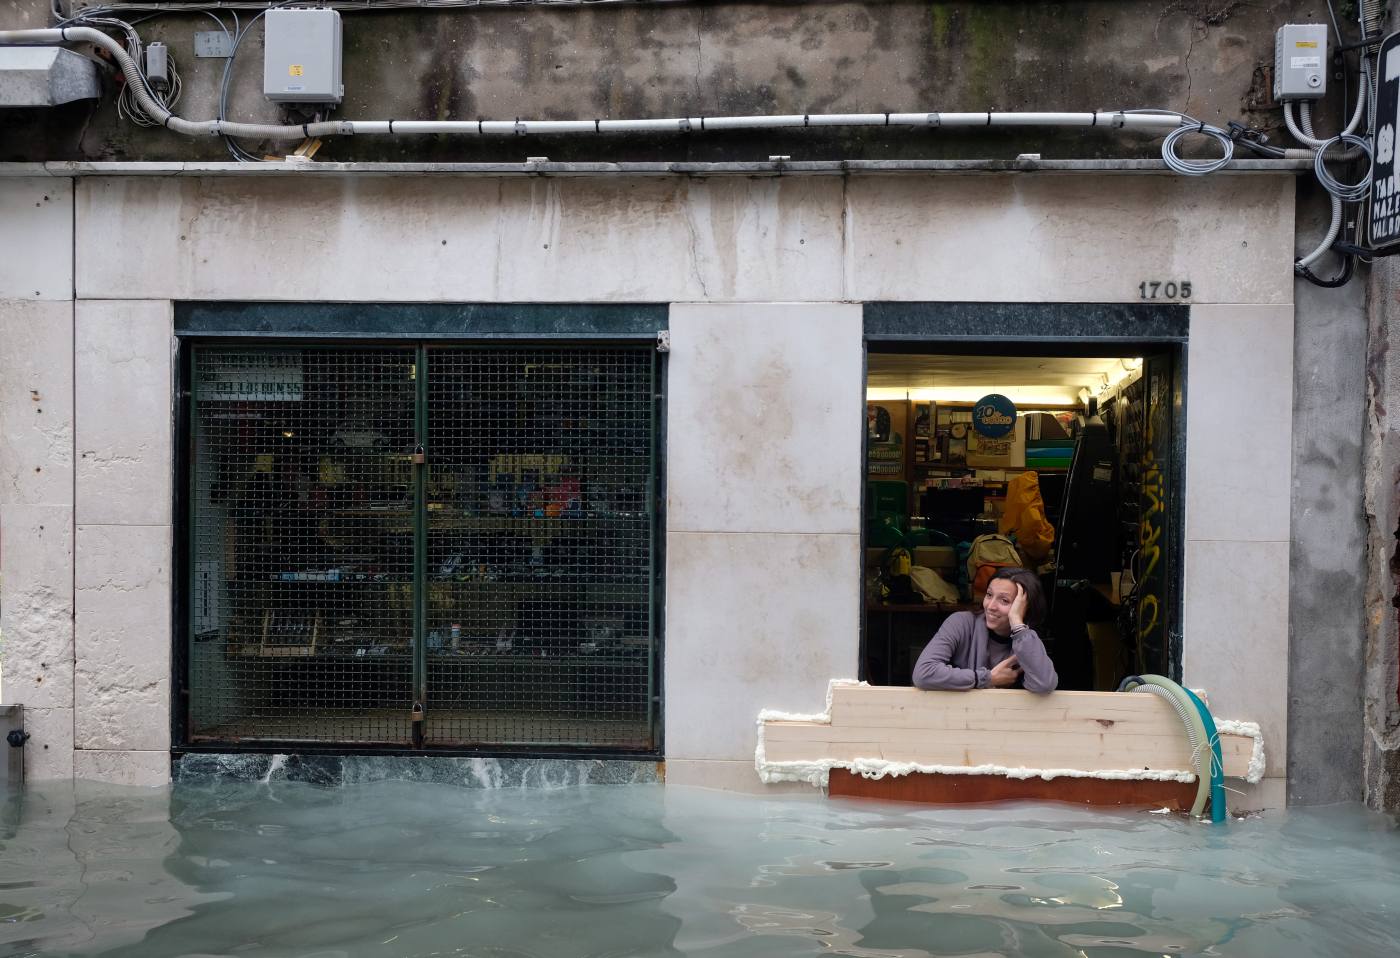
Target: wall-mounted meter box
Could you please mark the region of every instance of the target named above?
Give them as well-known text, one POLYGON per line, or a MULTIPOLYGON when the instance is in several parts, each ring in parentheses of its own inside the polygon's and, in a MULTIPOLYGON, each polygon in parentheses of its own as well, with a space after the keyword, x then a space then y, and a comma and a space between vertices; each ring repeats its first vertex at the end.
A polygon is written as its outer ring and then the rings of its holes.
POLYGON ((1323 24, 1288 24, 1279 28, 1276 34, 1274 84, 1274 97, 1276 101, 1322 98, 1326 92, 1327 25, 1323 24))
POLYGON ((342 27, 340 13, 331 9, 273 8, 265 13, 264 95, 273 102, 339 104, 343 98, 342 69, 342 27))

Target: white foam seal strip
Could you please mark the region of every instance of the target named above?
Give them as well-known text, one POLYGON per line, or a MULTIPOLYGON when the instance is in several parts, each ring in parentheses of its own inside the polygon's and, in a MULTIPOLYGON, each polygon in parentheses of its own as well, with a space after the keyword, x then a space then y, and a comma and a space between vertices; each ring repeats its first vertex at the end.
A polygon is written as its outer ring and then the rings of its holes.
POLYGON ((1253 741, 1253 747, 1245 781, 1253 785, 1263 779, 1265 768, 1265 757, 1262 732, 1258 723, 1242 721, 1215 719, 1217 734, 1230 734, 1251 737, 1253 741))
MULTIPOLYGON (((836 687, 863 686, 867 683, 844 679, 829 682, 825 713, 801 714, 764 709, 758 715, 755 766, 761 780, 767 784, 782 782, 802 782, 823 788, 828 786, 830 769, 845 769, 872 780, 918 773, 1001 776, 1012 779, 1090 778, 1108 780, 1143 780, 1193 782, 1197 780, 1196 774, 1190 770, 1135 769, 1113 770, 1049 769, 993 765, 965 766, 930 765, 873 758, 858 758, 850 760, 826 759, 814 761, 768 762, 765 755, 764 723, 768 721, 789 721, 830 724, 832 695, 836 687)), ((1217 733, 1253 737, 1253 749, 1245 780, 1253 785, 1262 779, 1265 767, 1262 733, 1258 723, 1216 719, 1217 733)))

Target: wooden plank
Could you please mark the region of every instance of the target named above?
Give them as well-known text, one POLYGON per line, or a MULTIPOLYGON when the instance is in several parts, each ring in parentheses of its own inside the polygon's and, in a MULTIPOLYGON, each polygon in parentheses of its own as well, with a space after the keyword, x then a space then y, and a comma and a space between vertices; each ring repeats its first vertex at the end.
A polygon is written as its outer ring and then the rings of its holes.
POLYGON ((804 743, 814 746, 842 745, 859 742, 878 742, 887 748, 915 751, 934 751, 979 746, 1006 747, 1015 752, 1031 755, 1049 749, 1061 749, 1086 753, 1111 752, 1118 754, 1157 754, 1166 749, 1179 750, 1183 756, 1187 753, 1185 737, 1160 736, 1127 738, 1116 740, 1109 736, 1099 738, 1071 733, 1059 734, 1047 731, 1031 736, 992 730, 968 730, 936 736, 902 733, 897 735, 881 729, 829 729, 824 726, 814 726, 807 730, 792 729, 772 730, 775 734, 764 738, 768 744, 804 743))
MULTIPOLYGON (((1195 770, 1181 722, 1169 702, 1150 694, 1070 692, 1036 695, 1014 690, 980 690, 968 692, 929 692, 907 688, 835 685, 832 690, 831 723, 769 721, 764 724, 765 758, 771 762, 846 762, 869 759, 933 766, 967 767, 989 765, 1011 768, 1070 768, 1085 771, 1130 770, 1195 770)), ((1252 736, 1221 735, 1222 760, 1226 776, 1245 777, 1255 748, 1252 736)))
POLYGON ((1197 790, 1196 783, 1165 782, 1149 780, 1123 781, 1084 778, 1032 779, 1010 779, 998 776, 918 773, 872 780, 843 769, 833 769, 829 777, 828 796, 940 804, 963 804, 1018 800, 1051 801, 1100 806, 1165 807, 1177 811, 1189 811, 1197 790))
MULTIPOLYGON (((977 690, 973 692, 932 692, 905 687, 833 685, 831 710, 833 726, 854 725, 869 728, 881 726, 930 729, 1020 729, 1032 735, 1052 724, 1057 727, 1099 726, 1119 732, 1135 732, 1149 729, 1181 737, 1182 749, 1186 747, 1180 721, 1171 705, 1159 696, 1141 693, 1059 691, 1049 695, 1032 695, 1016 690, 977 690), (1017 726, 1014 720, 1020 716, 1028 724, 1017 726)), ((1226 776, 1245 776, 1255 747, 1252 737, 1222 734, 1220 739, 1226 776)))
POLYGON ((981 746, 937 750, 900 747, 878 742, 856 742, 802 747, 789 742, 765 748, 765 757, 768 762, 796 762, 809 763, 821 761, 850 764, 863 760, 872 760, 929 767, 970 768, 985 766, 1055 770, 1070 769, 1087 772, 1128 771, 1175 772, 1192 771, 1185 755, 1177 752, 1092 754, 1077 748, 1042 749, 1034 752, 1014 750, 1007 746, 981 746))
POLYGON ((912 724, 918 727, 935 727, 941 716, 955 715, 982 716, 989 714, 1034 717, 1043 721, 1066 721, 1071 719, 1125 721, 1134 719, 1153 721, 1176 715, 1171 705, 1157 696, 1145 693, 1057 692, 1047 695, 1032 695, 1019 690, 978 690, 974 692, 933 692, 907 688, 856 686, 836 686, 832 691, 831 719, 833 724, 912 724))
MULTIPOLYGON (((1138 737, 1127 741, 1095 740, 1088 736, 1045 733, 1029 737, 1001 732, 964 731, 945 738, 921 737, 890 738, 879 730, 837 730, 815 724, 805 729, 765 727, 765 760, 772 762, 817 762, 825 760, 848 762, 858 759, 878 759, 932 766, 971 766, 990 765, 1033 768, 1070 768, 1088 771, 1140 769, 1194 771, 1184 732, 1173 736, 1138 737)), ((1229 735, 1221 737, 1224 775, 1242 778, 1247 775, 1253 748, 1253 739, 1229 735)))
POLYGON ((860 759, 873 759, 930 766, 969 767, 991 765, 1013 768, 1036 768, 1077 769, 1090 771, 1142 769, 1188 771, 1192 768, 1185 747, 1169 742, 1160 747, 1127 750, 1095 748, 1082 743, 1042 742, 1029 743, 1000 737, 982 737, 937 743, 895 743, 872 738, 837 741, 813 739, 804 743, 786 742, 765 743, 765 757, 770 761, 817 761, 824 759, 848 762, 860 759))

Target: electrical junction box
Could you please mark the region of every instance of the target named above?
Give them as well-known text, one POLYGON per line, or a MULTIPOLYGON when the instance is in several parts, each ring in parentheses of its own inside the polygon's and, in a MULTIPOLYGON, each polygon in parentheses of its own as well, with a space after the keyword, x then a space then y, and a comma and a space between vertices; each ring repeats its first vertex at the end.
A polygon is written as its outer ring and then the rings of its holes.
POLYGON ((342 27, 340 14, 335 9, 273 8, 265 13, 264 94, 269 100, 281 103, 339 104, 343 98, 342 69, 342 27))
POLYGON ((1326 93, 1326 75, 1325 68, 1328 27, 1324 24, 1288 24, 1279 28, 1276 34, 1274 84, 1274 98, 1278 101, 1321 98, 1326 93))

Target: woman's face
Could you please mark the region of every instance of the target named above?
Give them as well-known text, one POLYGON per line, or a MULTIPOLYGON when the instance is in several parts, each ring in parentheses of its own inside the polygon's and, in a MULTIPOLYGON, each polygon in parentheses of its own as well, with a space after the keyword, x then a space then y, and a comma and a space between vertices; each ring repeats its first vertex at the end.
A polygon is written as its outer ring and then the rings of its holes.
POLYGON ((984 596, 983 605, 987 626, 992 630, 1004 635, 1009 629, 1009 612, 1017 596, 1017 584, 1009 579, 994 579, 988 584, 988 589, 984 596))

